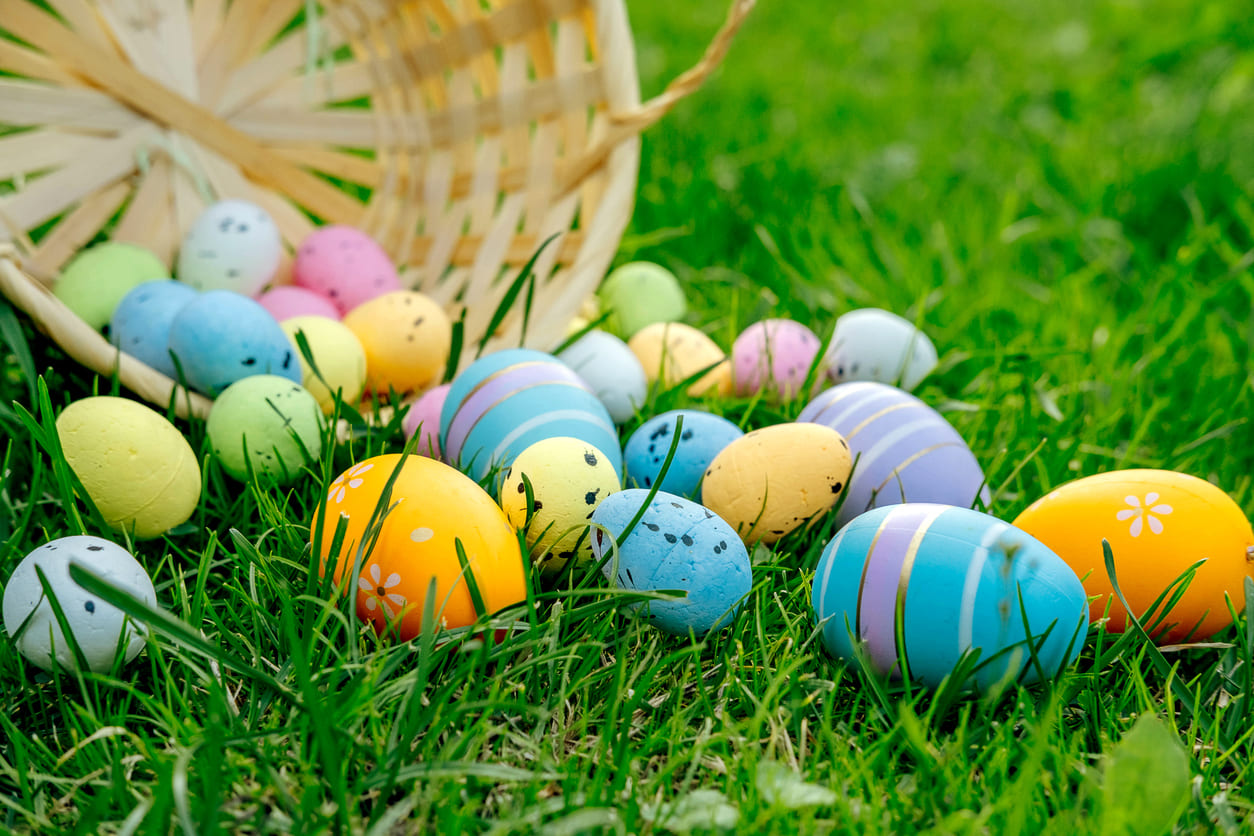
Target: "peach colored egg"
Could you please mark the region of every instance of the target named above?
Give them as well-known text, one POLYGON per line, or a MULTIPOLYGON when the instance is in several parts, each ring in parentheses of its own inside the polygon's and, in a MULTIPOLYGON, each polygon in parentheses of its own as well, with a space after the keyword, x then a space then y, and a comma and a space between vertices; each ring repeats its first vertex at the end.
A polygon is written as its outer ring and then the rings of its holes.
POLYGON ((650 384, 660 379, 662 387, 669 388, 707 368, 711 369, 688 387, 688 394, 695 397, 705 394, 729 395, 732 391, 731 368, 725 354, 713 340, 694 327, 678 322, 660 322, 648 325, 634 334, 628 344, 639 360, 650 384))
POLYGON ((367 234, 353 227, 333 225, 321 228, 306 237, 297 251, 292 268, 294 282, 331 300, 342 315, 372 299, 402 288, 396 267, 381 246, 367 234))
POLYGON ((345 316, 344 323, 357 337, 366 353, 367 365, 366 391, 385 393, 391 388, 400 393, 423 389, 438 380, 444 371, 451 348, 452 325, 443 308, 426 295, 413 291, 396 291, 373 299, 355 308, 345 316))

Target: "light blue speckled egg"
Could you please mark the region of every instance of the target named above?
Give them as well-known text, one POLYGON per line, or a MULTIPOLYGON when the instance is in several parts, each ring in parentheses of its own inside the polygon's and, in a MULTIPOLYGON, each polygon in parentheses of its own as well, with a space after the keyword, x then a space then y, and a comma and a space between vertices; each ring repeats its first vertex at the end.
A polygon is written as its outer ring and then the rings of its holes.
POLYGON ((269 374, 285 377, 299 384, 302 377, 302 370, 293 345, 275 319, 256 300, 225 290, 205 292, 182 308, 171 324, 169 348, 178 361, 189 385, 199 391, 215 396, 236 381, 256 374, 269 374))
POLYGON ((660 473, 673 440, 678 417, 683 416, 683 428, 675 456, 662 482, 660 489, 683 496, 696 496, 705 472, 717 455, 732 442, 744 435, 743 431, 729 420, 709 413, 695 410, 674 410, 654 417, 642 424, 630 437, 624 449, 624 459, 629 485, 651 488, 660 473))
MULTIPOLYGON (((701 505, 671 494, 658 492, 637 524, 619 545, 617 556, 605 561, 602 572, 620 588, 642 591, 683 590, 688 596, 674 600, 650 600, 631 607, 658 628, 675 635, 703 634, 729 625, 752 586, 751 566, 747 550, 730 525, 701 505)), ((604 498, 592 516, 593 523, 605 528, 596 529, 592 539, 594 557, 602 561, 647 499, 648 490, 629 489, 604 498)))
POLYGON ((877 508, 854 519, 829 542, 818 563, 812 589, 812 605, 817 621, 823 624, 822 643, 835 657, 853 659, 853 636, 861 643, 873 667, 883 674, 901 675, 903 668, 928 687, 938 687, 968 651, 977 650, 979 666, 963 685, 986 688, 1005 677, 1021 677, 1025 683, 1054 675, 1075 662, 1085 641, 1089 609, 1082 582, 1061 558, 1026 532, 988 515, 969 509, 929 503, 911 503, 877 508))
POLYGON ((154 369, 172 378, 177 375, 169 353, 169 336, 172 324, 179 311, 198 296, 198 292, 190 286, 174 280, 162 279, 140 284, 127 293, 115 309, 111 318, 109 337, 113 345, 154 369))

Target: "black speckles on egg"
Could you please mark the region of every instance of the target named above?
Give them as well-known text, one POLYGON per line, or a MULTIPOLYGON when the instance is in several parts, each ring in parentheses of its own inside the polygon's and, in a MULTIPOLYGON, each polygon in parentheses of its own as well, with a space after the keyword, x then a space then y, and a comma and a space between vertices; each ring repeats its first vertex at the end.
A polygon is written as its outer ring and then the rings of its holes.
POLYGON ((668 543, 673 544, 678 543, 678 538, 673 534, 668 532, 664 534, 664 538, 668 543))
POLYGON ((539 511, 543 509, 543 503, 538 499, 534 499, 534 510, 539 511))
POLYGON ((243 233, 247 233, 249 229, 248 225, 244 223, 240 223, 237 227, 237 231, 242 234, 243 233))
POLYGON ((843 482, 837 482, 831 486, 831 490, 832 494, 839 494, 843 488, 843 482))
POLYGON ((671 429, 668 424, 663 424, 651 433, 649 437, 650 441, 656 441, 660 439, 669 436, 671 429))
POLYGON ((716 555, 720 554, 727 549, 726 541, 719 541, 721 542, 713 547, 713 551, 716 555))
POLYGON ((103 551, 104 547, 99 545, 90 545, 86 547, 88 551, 98 552, 99 551, 103 551))
POLYGON ((652 486, 652 478, 649 476, 645 476, 644 481, 644 485, 647 489, 652 486))
POLYGON ((642 524, 648 529, 653 532, 656 532, 660 530, 660 526, 656 524, 645 521, 642 521, 642 524))
POLYGON ((84 603, 84 610, 90 614, 94 614, 96 608, 94 601, 89 600, 84 603))
POLYGON ((290 351, 286 352, 285 351, 284 360, 281 367, 285 370, 289 368, 292 360, 292 353, 290 351))
POLYGON ((525 493, 526 487, 524 483, 520 482, 517 487, 517 493, 521 494, 525 493))
POLYGON ((584 454, 584 460, 587 465, 595 467, 598 463, 598 458, 591 452, 587 450, 584 454))
POLYGON ((692 439, 693 435, 693 430, 685 430, 681 436, 681 441, 687 441, 692 439))
POLYGON ((706 519, 710 519, 715 516, 712 512, 707 509, 703 509, 706 519))
POLYGON ((404 296, 402 299, 404 305, 412 305, 413 301, 413 298, 409 296, 404 296))
POLYGON ((416 318, 413 323, 414 327, 420 327, 423 323, 426 318, 421 316, 416 318))
POLYGON ((592 491, 586 492, 584 499, 586 505, 593 505, 597 503, 598 499, 599 488, 592 491))
POLYGON ((656 444, 650 444, 647 449, 650 454, 656 453, 656 444))
POLYGON ((694 541, 692 537, 686 534, 679 539, 684 545, 690 547, 693 545, 694 541))
POLYGON ((233 225, 233 220, 229 217, 224 217, 219 223, 219 231, 223 233, 228 233, 233 225))
POLYGON ((254 357, 246 357, 241 361, 241 365, 250 367, 255 365, 258 360, 254 357))
POLYGON ((681 504, 673 501, 669 503, 673 507, 677 509, 683 510, 684 508, 685 507, 681 504))

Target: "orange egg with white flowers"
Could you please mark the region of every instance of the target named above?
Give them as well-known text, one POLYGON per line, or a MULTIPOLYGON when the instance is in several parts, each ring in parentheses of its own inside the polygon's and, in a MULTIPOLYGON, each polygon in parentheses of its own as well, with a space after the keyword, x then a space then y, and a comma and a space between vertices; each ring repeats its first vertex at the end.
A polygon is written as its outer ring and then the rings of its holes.
POLYGON ((324 575, 331 563, 331 551, 339 519, 345 518, 345 535, 334 561, 334 578, 338 587, 355 589, 357 615, 381 633, 395 631, 403 641, 421 634, 426 602, 434 580, 434 623, 449 629, 471 625, 477 620, 476 604, 456 547, 459 541, 486 611, 492 613, 526 599, 525 566, 516 533, 497 504, 479 485, 452 467, 429 458, 394 454, 373 457, 354 465, 332 482, 327 498, 324 530, 316 516, 310 531, 319 548, 319 571, 324 575), (391 509, 374 523, 379 535, 368 552, 358 559, 359 546, 374 536, 369 529, 387 483, 399 466, 386 507, 391 509))
POLYGON ((1134 612, 1147 628, 1161 616, 1161 606, 1145 619, 1156 599, 1196 562, 1203 560, 1183 594, 1153 633, 1159 643, 1204 640, 1232 623, 1228 600, 1238 613, 1245 607, 1244 580, 1254 566, 1254 530, 1240 507, 1221 489, 1202 479, 1169 470, 1135 469, 1094 475, 1063 485, 1028 507, 1013 524, 1038 539, 1066 561, 1081 579, 1088 595, 1100 597, 1089 606, 1093 621, 1110 615, 1105 627, 1111 632, 1123 632, 1127 626, 1126 612, 1116 597, 1104 562, 1103 539, 1110 543, 1119 587, 1134 612))

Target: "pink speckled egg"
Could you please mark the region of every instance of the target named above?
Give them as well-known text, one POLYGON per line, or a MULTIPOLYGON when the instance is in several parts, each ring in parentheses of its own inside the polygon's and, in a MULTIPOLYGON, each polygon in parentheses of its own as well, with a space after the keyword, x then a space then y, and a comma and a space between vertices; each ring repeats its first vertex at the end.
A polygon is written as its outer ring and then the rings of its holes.
POLYGON ((437 459, 441 459, 441 450, 439 440, 441 411, 448 394, 451 384, 443 384, 426 392, 412 403, 403 421, 403 427, 407 438, 420 431, 421 435, 415 450, 417 454, 437 459))
POLYGON ((300 316, 319 316, 339 320, 341 312, 327 297, 306 288, 287 285, 271 288, 257 297, 257 301, 279 322, 300 316))
POLYGON ((314 291, 331 300, 341 314, 379 296, 402 289, 396 267, 378 243, 361 231, 351 227, 334 225, 320 228, 305 239, 297 251, 293 265, 293 277, 295 284, 314 291))
POLYGON ((812 364, 821 349, 821 341, 809 328, 795 321, 784 319, 769 319, 754 324, 745 329, 736 340, 732 349, 733 376, 736 394, 743 396, 753 395, 765 388, 770 388, 768 394, 786 400, 799 394, 812 364))

